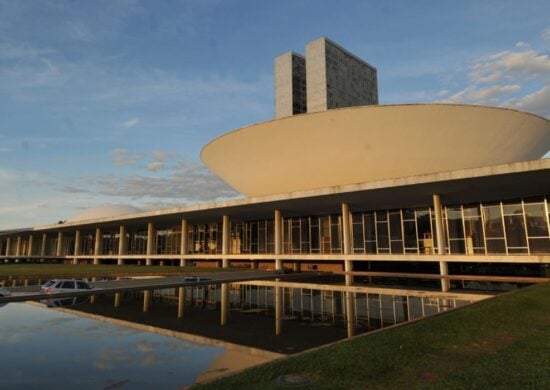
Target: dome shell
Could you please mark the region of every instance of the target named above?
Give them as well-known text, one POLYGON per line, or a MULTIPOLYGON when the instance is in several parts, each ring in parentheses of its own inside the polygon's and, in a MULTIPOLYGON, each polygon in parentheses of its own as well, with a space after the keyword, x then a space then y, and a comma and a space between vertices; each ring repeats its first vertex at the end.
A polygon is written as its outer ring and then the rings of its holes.
POLYGON ((112 204, 110 205, 105 205, 94 208, 89 209, 70 218, 66 222, 76 222, 104 218, 120 216, 122 215, 143 212, 143 210, 132 206, 126 205, 120 205, 112 204))

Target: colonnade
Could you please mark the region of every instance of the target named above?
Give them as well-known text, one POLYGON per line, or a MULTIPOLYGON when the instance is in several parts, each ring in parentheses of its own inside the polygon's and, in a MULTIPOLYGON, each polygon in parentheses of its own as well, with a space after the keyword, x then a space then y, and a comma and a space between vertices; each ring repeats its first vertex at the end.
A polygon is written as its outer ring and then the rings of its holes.
MULTIPOLYGON (((345 257, 353 254, 352 245, 352 216, 349 204, 341 203, 342 229, 342 252, 344 260, 343 268, 345 273, 345 285, 353 285, 353 259, 345 257)), ((283 215, 280 209, 276 209, 273 214, 274 222, 274 248, 273 259, 276 270, 283 270, 283 215)), ((26 253, 23 253, 23 235, 9 236, 5 239, 4 249, 6 254, 4 257, 9 258, 15 245, 15 257, 38 257, 33 254, 34 235, 30 234, 26 242, 26 253)), ((438 256, 445 256, 445 231, 442 213, 441 200, 439 194, 434 194, 432 199, 435 217, 435 231, 437 238, 438 256)), ((222 215, 221 255, 215 255, 221 258, 220 266, 225 268, 230 266, 231 244, 231 221, 229 215, 222 215)), ((145 257, 145 265, 152 265, 156 254, 155 226, 153 222, 147 222, 147 241, 145 257)), ((184 256, 188 254, 188 241, 189 223, 187 219, 181 219, 180 255, 180 267, 188 266, 188 259, 184 256)), ((127 240, 122 238, 127 236, 127 227, 121 223, 119 230, 118 255, 114 255, 118 265, 123 265, 127 252, 127 240)), ((92 260, 94 264, 99 264, 102 257, 102 227, 96 226, 92 260)), ((66 232, 58 231, 55 247, 55 254, 56 258, 73 257, 63 253, 64 236, 66 232)), ((78 258, 81 254, 81 241, 82 235, 81 230, 77 228, 74 237, 74 264, 78 264, 78 258)), ((43 232, 39 258, 46 257, 46 244, 49 233, 43 232)), ((444 261, 439 261, 440 275, 448 275, 448 264, 444 261)), ((449 280, 441 280, 441 291, 449 291, 449 280)), ((300 261, 294 261, 293 268, 296 272, 300 270, 300 261)), ((258 260, 250 259, 251 268, 257 268, 258 260)))

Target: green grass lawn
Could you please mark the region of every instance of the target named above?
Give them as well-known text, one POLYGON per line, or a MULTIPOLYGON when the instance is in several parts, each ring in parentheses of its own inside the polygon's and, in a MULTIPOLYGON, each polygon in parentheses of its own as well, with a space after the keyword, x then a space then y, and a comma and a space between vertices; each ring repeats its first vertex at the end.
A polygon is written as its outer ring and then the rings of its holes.
POLYGON ((276 378, 284 374, 297 373, 306 375, 312 380, 312 384, 299 389, 475 389, 550 389, 550 283, 529 287, 437 316, 373 334, 362 336, 324 348, 252 368, 234 376, 196 387, 202 389, 274 389, 283 387, 276 384, 276 378))
POLYGON ((204 273, 238 271, 244 268, 211 268, 189 267, 163 266, 144 266, 126 265, 122 266, 112 265, 103 265, 81 264, 77 265, 67 264, 48 264, 44 263, 28 264, 15 264, 0 264, 0 278, 9 276, 18 278, 22 278, 26 277, 30 278, 38 276, 43 277, 69 277, 102 276, 150 275, 167 275, 172 274, 195 273, 199 272, 204 273))

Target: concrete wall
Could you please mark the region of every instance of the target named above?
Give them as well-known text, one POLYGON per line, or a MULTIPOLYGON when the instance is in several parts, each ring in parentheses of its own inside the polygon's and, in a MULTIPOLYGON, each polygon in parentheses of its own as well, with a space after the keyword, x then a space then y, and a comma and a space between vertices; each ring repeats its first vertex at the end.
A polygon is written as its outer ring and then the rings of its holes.
POLYGON ((377 72, 375 68, 328 39, 323 37, 309 43, 306 47, 307 101, 307 112, 317 112, 335 108, 378 104, 377 72))
POLYGON ((289 52, 275 58, 275 106, 276 118, 280 118, 306 112, 306 81, 305 58, 293 52, 289 52))

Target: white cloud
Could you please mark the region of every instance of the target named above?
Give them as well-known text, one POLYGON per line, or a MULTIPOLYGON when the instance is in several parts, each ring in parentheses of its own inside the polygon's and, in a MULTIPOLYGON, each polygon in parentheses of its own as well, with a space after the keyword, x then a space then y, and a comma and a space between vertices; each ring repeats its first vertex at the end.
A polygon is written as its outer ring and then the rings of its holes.
POLYGON ((465 103, 488 104, 498 103, 502 96, 519 91, 521 87, 516 84, 512 85, 497 85, 483 88, 479 88, 474 86, 470 86, 461 91, 450 96, 444 101, 450 102, 465 103))
POLYGON ((550 27, 546 27, 548 28, 545 28, 541 35, 542 39, 548 41, 550 41, 550 27))
POLYGON ((546 117, 550 117, 550 86, 548 85, 535 92, 518 99, 513 100, 509 101, 507 105, 511 107, 516 108, 520 110, 539 114, 546 117))
POLYGON ((138 153, 132 153, 126 149, 121 148, 119 149, 115 149, 110 152, 112 159, 113 164, 118 167, 123 167, 136 166, 143 160, 144 156, 138 153))
POLYGON ((166 164, 162 161, 156 161, 152 162, 147 165, 147 169, 150 171, 157 171, 165 168, 166 166, 166 164))
POLYGON ((504 78, 513 78, 511 77, 531 79, 538 76, 545 75, 550 73, 550 57, 545 54, 540 54, 532 49, 527 51, 519 52, 504 51, 483 58, 477 61, 473 66, 473 70, 471 76, 474 82, 479 83, 486 83, 497 82, 504 78))
POLYGON ((518 41, 515 45, 516 47, 521 48, 525 48, 530 46, 529 44, 523 41, 518 41))
POLYGON ((75 180, 70 188, 61 188, 62 191, 68 191, 73 193, 77 190, 95 195, 129 198, 133 200, 140 200, 144 202, 152 202, 156 199, 163 202, 176 203, 181 204, 200 201, 210 201, 222 198, 234 197, 239 194, 218 177, 212 173, 203 165, 199 163, 188 163, 182 162, 167 175, 150 175, 136 174, 132 175, 114 174, 89 177, 75 180))
POLYGON ((134 117, 122 123, 122 127, 128 129, 133 127, 140 123, 140 118, 136 117, 134 117))

